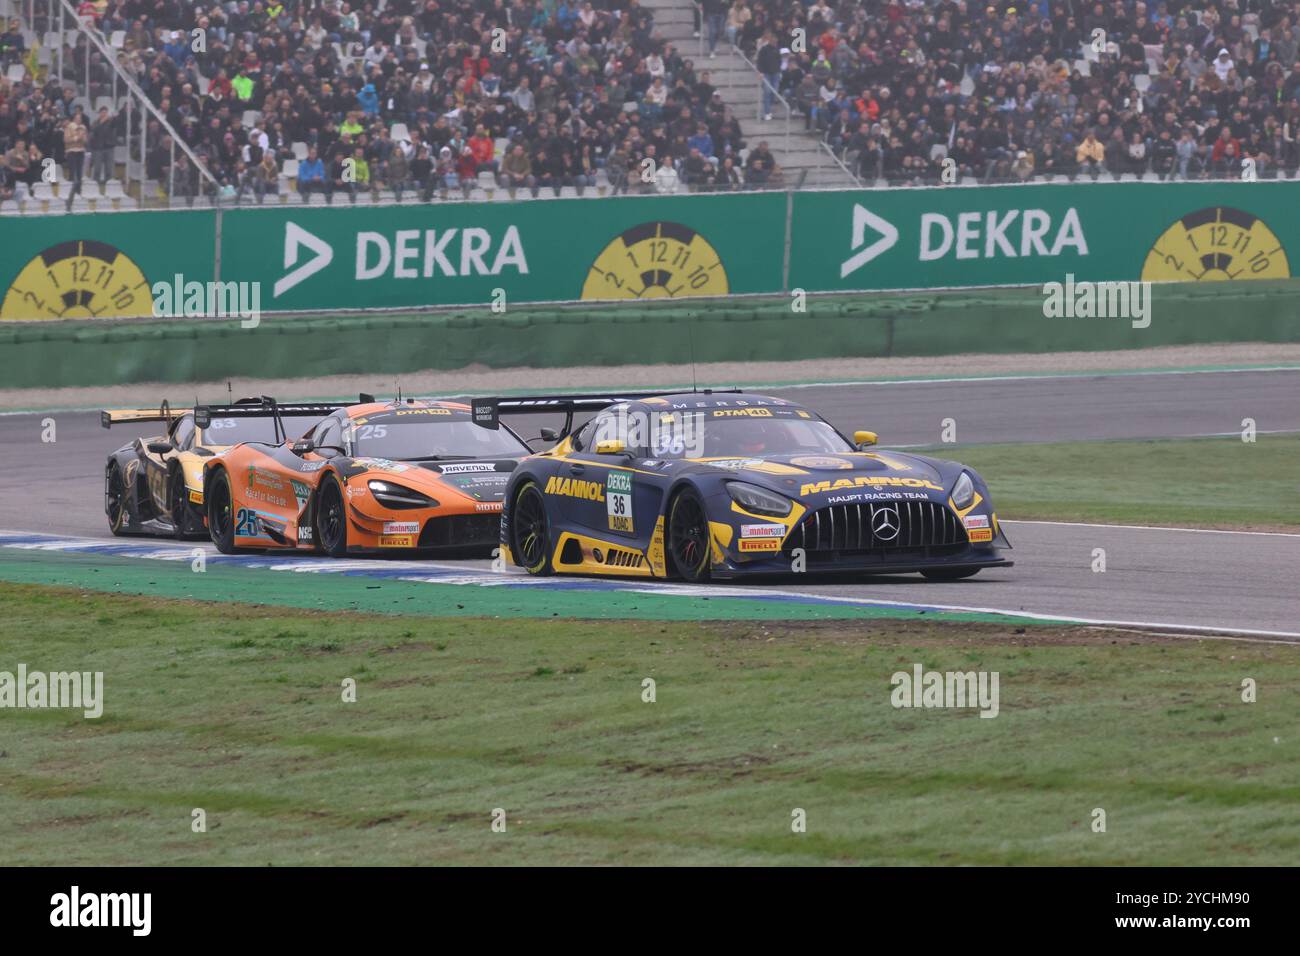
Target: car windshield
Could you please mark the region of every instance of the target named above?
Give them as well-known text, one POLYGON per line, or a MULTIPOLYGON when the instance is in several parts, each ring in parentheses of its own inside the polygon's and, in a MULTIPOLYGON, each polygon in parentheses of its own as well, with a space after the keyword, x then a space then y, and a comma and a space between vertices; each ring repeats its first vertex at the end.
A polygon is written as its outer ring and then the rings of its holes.
POLYGON ((702 441, 686 427, 677 432, 669 430, 660 431, 653 437, 657 446, 650 449, 652 456, 664 458, 703 457, 757 457, 767 455, 849 452, 856 450, 828 424, 818 420, 783 418, 736 417, 705 420, 702 425, 702 441))
MULTIPOLYGON (((276 443, 274 419, 270 416, 250 418, 213 418, 203 433, 204 444, 215 446, 225 446, 245 442, 257 442, 276 443)), ((282 420, 287 438, 293 440, 307 433, 321 419, 320 415, 306 416, 283 416, 282 420)))
POLYGON ((530 449, 507 429, 490 430, 475 424, 468 417, 458 420, 429 421, 395 420, 370 421, 353 426, 351 454, 355 457, 365 457, 412 461, 427 461, 520 456, 530 454, 530 449))

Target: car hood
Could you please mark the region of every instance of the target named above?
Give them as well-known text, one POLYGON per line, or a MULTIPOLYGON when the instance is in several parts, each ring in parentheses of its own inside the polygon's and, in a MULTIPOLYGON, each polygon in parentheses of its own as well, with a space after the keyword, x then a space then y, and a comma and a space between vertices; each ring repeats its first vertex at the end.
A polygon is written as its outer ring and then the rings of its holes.
POLYGON ((962 467, 956 463, 894 451, 775 455, 749 458, 697 459, 695 464, 731 473, 737 478, 781 493, 814 506, 842 500, 851 501, 903 498, 945 500, 962 467))

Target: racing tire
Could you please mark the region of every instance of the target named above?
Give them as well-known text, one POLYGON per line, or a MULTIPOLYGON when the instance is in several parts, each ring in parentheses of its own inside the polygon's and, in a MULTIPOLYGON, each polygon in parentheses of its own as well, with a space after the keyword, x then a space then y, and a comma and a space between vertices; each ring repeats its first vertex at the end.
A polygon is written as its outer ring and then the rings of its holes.
POLYGON ((675 496, 669 508, 667 549, 670 560, 670 570, 689 583, 701 583, 707 581, 710 575, 710 535, 708 522, 702 501, 693 489, 687 488, 675 496))
POLYGON ((530 480, 525 482, 516 496, 510 512, 510 541, 512 556, 516 563, 531 575, 546 576, 554 573, 551 557, 551 545, 545 499, 537 483, 530 480))
POLYGON ((197 536, 200 525, 199 517, 189 505, 183 474, 179 469, 175 469, 169 474, 167 500, 173 524, 173 536, 178 540, 183 540, 197 536))
POLYGON ((938 568, 921 571, 922 576, 929 580, 940 581, 955 581, 971 577, 979 573, 981 568, 947 569, 938 568))
POLYGON ((337 478, 332 475, 322 477, 314 522, 314 534, 316 547, 321 554, 335 558, 344 557, 348 554, 346 505, 342 488, 337 478))
POLYGON ((234 543, 235 513, 233 506, 229 476, 223 467, 214 470, 205 490, 205 505, 210 536, 220 553, 229 555, 237 553, 234 543))
POLYGON ((120 468, 115 461, 109 467, 106 483, 105 498, 105 507, 111 533, 116 536, 126 536, 126 529, 130 522, 127 503, 127 488, 120 468))

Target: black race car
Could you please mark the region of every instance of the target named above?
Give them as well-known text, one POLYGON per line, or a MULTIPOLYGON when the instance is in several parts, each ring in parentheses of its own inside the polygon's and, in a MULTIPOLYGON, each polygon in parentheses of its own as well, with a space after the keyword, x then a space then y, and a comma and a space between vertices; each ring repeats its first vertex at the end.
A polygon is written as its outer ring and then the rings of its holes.
POLYGON ((485 399, 474 401, 475 423, 494 429, 503 414, 559 412, 565 416, 563 429, 542 431, 556 446, 522 460, 506 486, 500 538, 506 559, 535 575, 563 572, 703 580, 789 572, 920 573, 930 579, 953 580, 1013 564, 999 553, 1009 546, 981 476, 958 463, 875 448, 874 432, 856 432, 851 441, 811 410, 789 401, 755 394, 704 390, 699 392, 485 399), (595 411, 589 421, 572 431, 575 414, 595 411))

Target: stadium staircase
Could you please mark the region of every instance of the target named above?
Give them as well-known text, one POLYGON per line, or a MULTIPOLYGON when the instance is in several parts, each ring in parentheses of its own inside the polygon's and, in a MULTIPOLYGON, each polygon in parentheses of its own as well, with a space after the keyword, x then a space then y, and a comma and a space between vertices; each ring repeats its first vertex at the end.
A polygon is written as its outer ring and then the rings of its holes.
POLYGON ((739 123, 748 146, 753 147, 765 139, 783 172, 785 186, 807 188, 843 188, 857 185, 852 175, 835 160, 816 135, 805 130, 805 118, 795 111, 790 115, 788 139, 786 109, 778 101, 768 122, 761 118, 761 79, 754 68, 722 36, 716 49, 716 58, 710 59, 701 38, 695 36, 693 0, 642 0, 642 5, 654 13, 655 31, 665 41, 674 45, 680 56, 693 61, 697 76, 705 70, 739 123))

